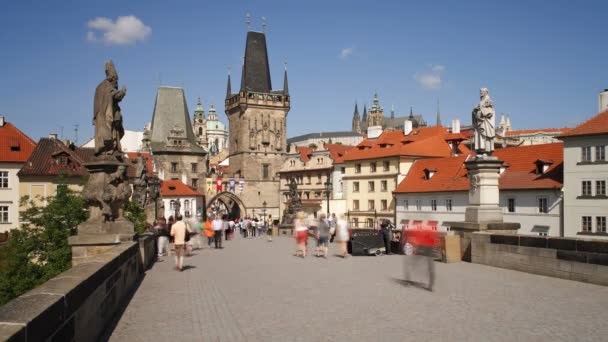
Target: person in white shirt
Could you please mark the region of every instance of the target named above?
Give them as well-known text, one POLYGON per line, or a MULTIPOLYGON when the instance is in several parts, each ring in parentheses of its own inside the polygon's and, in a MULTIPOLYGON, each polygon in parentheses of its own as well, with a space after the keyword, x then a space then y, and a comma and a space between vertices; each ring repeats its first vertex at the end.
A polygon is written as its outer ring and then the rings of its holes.
POLYGON ((219 215, 217 215, 214 219, 212 223, 212 228, 214 232, 214 238, 215 248, 217 249, 221 249, 222 247, 222 233, 224 226, 223 220, 221 219, 219 215))

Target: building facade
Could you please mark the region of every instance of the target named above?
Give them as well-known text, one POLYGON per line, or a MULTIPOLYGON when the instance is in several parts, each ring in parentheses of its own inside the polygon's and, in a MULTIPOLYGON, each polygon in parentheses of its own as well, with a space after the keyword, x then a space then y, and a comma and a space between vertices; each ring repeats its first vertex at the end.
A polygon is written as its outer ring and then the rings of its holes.
POLYGON ((161 186, 160 190, 162 201, 162 214, 165 218, 174 217, 178 211, 187 220, 193 220, 199 212, 196 208, 202 208, 202 202, 204 198, 203 194, 195 190, 178 180, 166 180, 161 182, 161 186))
POLYGON ((608 195, 606 191, 606 185, 608 181, 608 161, 606 154, 608 142, 608 111, 604 111, 569 131, 557 137, 564 141, 564 225, 566 236, 572 237, 577 236, 585 236, 604 239, 608 239, 607 227, 608 207, 608 195))
MULTIPOLYGON (((355 110, 353 116, 353 121, 352 128, 353 132, 362 133, 366 133, 369 127, 376 127, 380 126, 383 130, 404 130, 404 121, 409 120, 412 124, 412 128, 418 128, 428 126, 422 115, 412 113, 414 108, 410 108, 410 112, 409 116, 397 117, 393 106, 391 109, 390 116, 385 118, 384 110, 380 104, 379 98, 377 92, 374 95, 371 107, 368 112, 367 106, 364 104, 363 112, 360 123, 357 125, 353 122, 360 117, 359 116, 357 104, 355 104, 355 110)), ((438 122, 440 122, 439 115, 438 116, 438 122)))
POLYGON ((18 176, 19 171, 29 158, 36 146, 35 142, 12 124, 6 121, 4 116, 0 116, 0 233, 2 233, 18 227, 19 223, 19 206, 21 196, 20 189, 21 185, 18 176))
POLYGON ((384 131, 376 138, 370 138, 365 140, 346 154, 344 158, 344 168, 343 185, 349 222, 353 228, 376 228, 379 220, 386 219, 394 221, 395 217, 395 204, 392 192, 405 177, 416 160, 423 158, 436 158, 469 153, 469 149, 459 144, 464 138, 457 134, 450 134, 444 127, 424 127, 416 129, 411 129, 411 123, 405 122, 406 131, 384 131))
MULTIPOLYGON (((563 162, 562 143, 496 149, 493 155, 504 162, 499 179, 499 197, 500 205, 503 209, 504 221, 520 223, 521 227, 517 233, 556 236, 564 236, 561 212, 563 208, 562 196, 563 162)), ((444 231, 448 228, 443 222, 464 221, 470 184, 464 163, 470 156, 461 155, 457 157, 417 160, 408 175, 394 192, 396 203, 396 223, 401 227, 429 226, 444 231)))
POLYGON ((210 155, 214 156, 219 154, 227 148, 229 139, 228 138, 229 133, 224 123, 219 120, 215 107, 212 103, 207 117, 206 115, 200 98, 197 101, 197 105, 193 117, 193 127, 198 145, 208 151, 210 155))
POLYGON ((204 193, 204 180, 207 173, 207 152, 199 146, 192 127, 183 88, 162 86, 158 89, 150 131, 144 135, 148 141, 143 142, 153 157, 154 168, 160 180, 178 180, 199 192, 204 193))
POLYGON ((350 146, 355 146, 365 139, 362 134, 352 131, 335 131, 333 132, 324 132, 310 133, 303 135, 294 137, 287 139, 287 143, 290 149, 291 154, 291 147, 297 146, 308 147, 312 145, 321 146, 325 144, 340 144, 350 146))
POLYGON ((239 182, 244 180, 244 191, 237 196, 241 205, 248 213, 254 210, 264 210, 273 217, 279 217, 279 181, 278 174, 286 152, 286 127, 287 114, 290 109, 290 99, 287 80, 287 69, 284 74, 284 85, 282 90, 272 90, 266 42, 266 35, 262 32, 249 31, 247 34, 244 61, 242 70, 241 85, 238 93, 232 94, 229 74, 225 106, 225 110, 229 121, 230 141, 228 145, 229 153, 229 172, 227 176, 235 178, 239 182))

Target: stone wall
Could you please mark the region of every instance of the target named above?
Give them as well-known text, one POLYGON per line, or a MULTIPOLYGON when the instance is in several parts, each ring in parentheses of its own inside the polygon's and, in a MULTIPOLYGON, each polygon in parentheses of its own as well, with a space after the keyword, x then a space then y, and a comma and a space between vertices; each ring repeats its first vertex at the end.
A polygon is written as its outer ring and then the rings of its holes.
POLYGON ((573 238, 561 238, 492 233, 488 232, 476 232, 471 234, 471 262, 548 276, 585 282, 602 285, 608 285, 608 241, 603 241, 573 238))
POLYGON ((149 237, 140 242, 123 242, 104 253, 94 261, 78 264, 38 287, 13 300, 0 308, 0 341, 39 341, 43 340, 62 341, 94 341, 99 339, 113 322, 116 315, 124 309, 143 276, 145 270, 144 265, 149 265, 153 262, 155 254, 146 253, 152 248, 149 237))

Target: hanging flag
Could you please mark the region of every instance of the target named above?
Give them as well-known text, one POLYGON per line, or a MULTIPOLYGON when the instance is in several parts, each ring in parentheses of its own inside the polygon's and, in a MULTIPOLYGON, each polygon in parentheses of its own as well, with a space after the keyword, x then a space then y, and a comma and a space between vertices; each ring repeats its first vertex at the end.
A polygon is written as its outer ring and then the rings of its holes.
POLYGON ((213 179, 211 178, 207 178, 205 179, 206 187, 206 192, 209 194, 213 192, 213 179))
POLYGON ((230 178, 229 181, 229 191, 234 192, 235 192, 235 180, 234 178, 230 178))
POLYGON ((223 187, 222 184, 223 183, 222 178, 217 178, 216 181, 216 192, 221 192, 223 187))
POLYGON ((245 183, 244 179, 239 179, 239 193, 242 194, 244 189, 244 183, 245 183))

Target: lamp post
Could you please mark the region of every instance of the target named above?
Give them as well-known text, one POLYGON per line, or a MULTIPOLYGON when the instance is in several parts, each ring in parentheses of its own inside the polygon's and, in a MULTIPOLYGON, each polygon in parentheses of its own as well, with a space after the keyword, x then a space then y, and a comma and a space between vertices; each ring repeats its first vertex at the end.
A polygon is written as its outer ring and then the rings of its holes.
POLYGON ((328 172, 327 176, 327 180, 325 183, 326 189, 325 187, 326 192, 327 204, 327 217, 329 217, 330 213, 330 203, 329 205, 330 199, 330 193, 332 189, 332 183, 330 178, 331 174, 328 172))
POLYGON ((150 192, 150 197, 154 200, 155 216, 155 220, 159 219, 158 218, 158 208, 157 201, 160 196, 160 180, 157 178, 153 178, 149 180, 150 192))
POLYGON ((263 207, 263 222, 265 226, 265 220, 266 212, 267 202, 265 201, 262 203, 263 207))
POLYGON ((174 217, 177 222, 177 218, 180 212, 181 204, 179 199, 176 199, 174 207, 175 211, 175 215, 174 217))

